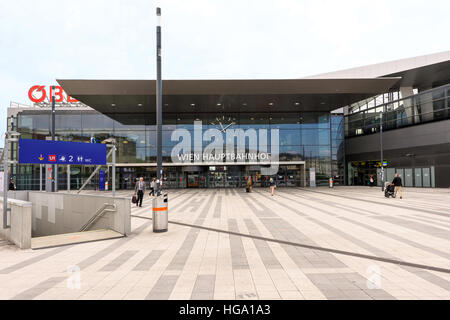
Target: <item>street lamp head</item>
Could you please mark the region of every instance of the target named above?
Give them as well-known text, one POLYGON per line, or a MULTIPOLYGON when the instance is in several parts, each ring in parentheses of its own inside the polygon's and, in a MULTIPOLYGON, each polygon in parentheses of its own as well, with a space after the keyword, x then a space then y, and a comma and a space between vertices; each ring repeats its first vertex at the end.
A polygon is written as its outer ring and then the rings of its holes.
POLYGON ((157 22, 157 26, 160 27, 161 27, 161 9, 158 7, 156 10, 158 20, 157 22))

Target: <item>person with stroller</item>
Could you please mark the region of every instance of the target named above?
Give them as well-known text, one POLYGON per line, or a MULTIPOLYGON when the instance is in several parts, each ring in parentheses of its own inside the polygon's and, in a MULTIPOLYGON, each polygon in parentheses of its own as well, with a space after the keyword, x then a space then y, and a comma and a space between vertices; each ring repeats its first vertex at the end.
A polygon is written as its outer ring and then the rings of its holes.
POLYGON ((400 199, 402 199, 402 179, 400 178, 398 173, 396 173, 392 182, 392 183, 394 186, 394 193, 393 198, 396 198, 397 193, 401 194, 400 195, 400 199))

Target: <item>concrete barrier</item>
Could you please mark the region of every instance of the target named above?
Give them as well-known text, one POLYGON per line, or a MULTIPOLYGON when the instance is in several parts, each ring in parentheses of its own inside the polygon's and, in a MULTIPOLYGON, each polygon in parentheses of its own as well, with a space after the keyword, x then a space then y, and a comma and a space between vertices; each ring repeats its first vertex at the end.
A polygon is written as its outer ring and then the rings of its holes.
MULTIPOLYGON (((3 219, 1 219, 0 226, 0 236, 5 239, 13 243, 22 249, 27 249, 31 247, 32 223, 32 203, 30 202, 14 199, 8 199, 8 207, 11 208, 11 212, 8 215, 8 223, 11 228, 4 229, 3 223, 3 219)), ((2 214, 3 212, 3 199, 4 198, 0 199, 2 214)))
POLYGON ((115 212, 106 212, 91 226, 89 230, 103 229, 110 229, 128 236, 131 232, 131 212, 130 199, 122 197, 114 197, 102 195, 91 195, 75 194, 59 192, 55 193, 35 191, 8 191, 8 199, 15 199, 18 201, 29 201, 32 206, 31 215, 32 229, 32 236, 37 237, 76 232, 80 231, 80 228, 91 219, 100 208, 106 204, 113 204, 117 207, 115 212))
POLYGON ((26 201, 30 200, 28 198, 28 192, 30 191, 10 191, 12 190, 8 191, 8 199, 14 199, 19 200, 26 201))
POLYGON ((128 236, 131 232, 131 211, 130 200, 126 198, 97 195, 89 195, 65 193, 58 192, 56 193, 33 191, 28 191, 28 199, 32 204, 32 231, 33 237, 37 237, 76 232, 96 214, 98 210, 106 204, 113 204, 117 207, 115 212, 106 212, 91 226, 90 230, 103 229, 110 229, 128 236))

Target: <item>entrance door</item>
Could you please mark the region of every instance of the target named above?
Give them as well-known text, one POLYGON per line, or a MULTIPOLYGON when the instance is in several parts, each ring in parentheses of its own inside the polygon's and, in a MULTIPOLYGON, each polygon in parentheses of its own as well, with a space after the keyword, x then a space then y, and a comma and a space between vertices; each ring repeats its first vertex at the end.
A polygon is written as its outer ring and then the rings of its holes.
POLYGON ((430 170, 430 168, 422 168, 422 186, 425 187, 431 187, 430 170))
POLYGON ((412 169, 408 168, 405 169, 405 173, 404 186, 407 187, 412 187, 413 185, 413 176, 412 169))
POLYGON ((422 187, 422 169, 420 168, 416 168, 414 169, 415 173, 415 187, 422 187))
POLYGON ((404 169, 402 168, 397 168, 396 171, 396 173, 398 173, 400 178, 401 178, 403 182, 405 181, 404 174, 404 169))
POLYGON ((384 181, 392 182, 393 179, 395 175, 395 168, 387 168, 386 171, 386 180, 384 181))
POLYGON ((252 181, 252 186, 255 187, 261 187, 261 176, 260 171, 256 171, 252 170, 254 171, 249 171, 249 176, 251 177, 252 181))
POLYGON ((198 188, 199 186, 199 174, 197 173, 188 173, 187 176, 187 187, 190 188, 198 188))
POLYGON ((229 178, 227 181, 227 173, 228 171, 226 166, 213 166, 209 167, 208 179, 209 187, 212 188, 223 188, 229 185, 228 181, 232 181, 229 178))
POLYGON ((226 173, 224 172, 214 172, 213 176, 214 178, 214 187, 219 188, 224 188, 225 186, 226 177, 226 173))

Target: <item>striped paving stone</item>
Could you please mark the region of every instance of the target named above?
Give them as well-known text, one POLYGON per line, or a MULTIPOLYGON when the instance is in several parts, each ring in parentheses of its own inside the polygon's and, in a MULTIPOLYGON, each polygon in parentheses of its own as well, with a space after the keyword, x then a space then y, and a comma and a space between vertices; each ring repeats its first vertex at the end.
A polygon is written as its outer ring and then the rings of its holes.
MULTIPOLYGON (((326 188, 304 189, 299 188, 277 189, 273 198, 266 189, 254 188, 254 193, 247 193, 242 189, 197 189, 169 190, 169 232, 157 234, 152 232, 152 198, 145 194, 142 209, 131 204, 132 234, 126 238, 40 250, 18 250, 10 246, 0 246, 0 299, 254 299, 450 299, 450 213, 450 193, 446 190, 429 190, 405 189, 404 199, 386 199, 378 188, 341 187, 332 189, 326 188), (79 279, 79 288, 69 288, 69 284, 79 279)), ((118 196, 131 197, 133 191, 117 191, 118 196)))

